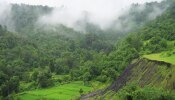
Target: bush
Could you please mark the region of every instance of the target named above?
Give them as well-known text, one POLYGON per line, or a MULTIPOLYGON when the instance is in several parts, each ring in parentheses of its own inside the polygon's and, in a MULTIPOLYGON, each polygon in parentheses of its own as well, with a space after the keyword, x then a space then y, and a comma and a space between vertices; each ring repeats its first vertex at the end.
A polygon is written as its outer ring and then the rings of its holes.
POLYGON ((80 95, 81 94, 84 92, 82 88, 79 90, 80 95))
POLYGON ((86 72, 83 76, 83 81, 90 81, 91 80, 91 76, 89 72, 86 72))
POLYGON ((105 75, 101 75, 97 77, 96 80, 104 83, 105 82, 107 81, 108 77, 105 75))
POLYGON ((168 57, 172 55, 171 52, 167 52, 166 55, 168 57))
POLYGON ((68 82, 71 81, 71 76, 69 75, 64 75, 62 78, 63 83, 64 82, 68 82))
POLYGON ((160 46, 163 48, 167 48, 167 44, 166 40, 161 40, 160 42, 160 46))
POLYGON ((51 78, 51 73, 41 72, 38 74, 37 80, 38 86, 42 88, 45 88, 53 85, 53 82, 51 78))

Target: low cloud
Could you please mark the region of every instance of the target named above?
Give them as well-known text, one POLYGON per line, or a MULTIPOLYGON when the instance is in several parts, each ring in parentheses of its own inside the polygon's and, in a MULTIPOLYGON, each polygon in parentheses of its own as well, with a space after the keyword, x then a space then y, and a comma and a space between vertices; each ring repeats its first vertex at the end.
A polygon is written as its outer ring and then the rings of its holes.
MULTIPOLYGON (((86 31, 86 25, 90 23, 91 24, 95 25, 101 29, 104 30, 112 28, 110 27, 117 29, 117 30, 128 31, 132 29, 134 25, 134 20, 133 16, 131 16, 129 12, 131 5, 131 4, 136 3, 143 4, 137 8, 138 12, 140 11, 141 12, 145 10, 145 2, 158 1, 163 1, 161 0, 123 0, 121 1, 113 0, 66 0, 54 0, 54 3, 46 2, 42 1, 42 2, 37 1, 36 5, 40 4, 41 5, 47 5, 56 7, 52 10, 52 12, 48 14, 46 14, 38 18, 37 25, 56 25, 61 24, 79 31, 86 31), (121 20, 120 17, 124 15, 127 16, 126 18, 121 20)), ((11 12, 12 5, 6 3, 20 3, 31 4, 35 4, 34 0, 13 0, 13 2, 10 0, 3 0, 7 2, 5 3, 1 3, 0 1, 0 24, 8 26, 10 30, 14 29, 13 16, 11 12)), ((159 7, 156 7, 148 14, 147 19, 152 20, 163 13, 166 10, 159 7)), ((50 1, 53 2, 53 0, 50 1)))
POLYGON ((13 28, 14 24, 12 18, 11 12, 11 8, 12 6, 11 5, 6 3, 1 3, 0 1, 0 10, 1 8, 0 13, 0 24, 3 26, 8 26, 6 27, 10 30, 11 30, 15 29, 13 28))
POLYGON ((141 26, 145 24, 145 23, 150 21, 153 20, 159 16, 168 8, 169 4, 167 3, 166 3, 163 5, 159 4, 155 2, 152 4, 154 5, 150 4, 144 4, 140 5, 136 4, 133 4, 128 11, 124 12, 123 15, 119 16, 119 18, 112 22, 114 23, 109 27, 111 27, 116 30, 120 32, 128 32, 130 31, 138 28, 138 25, 141 26))
MULTIPOLYGON (((132 3, 145 3, 146 1, 147 0, 143 0, 137 1, 139 0, 132 1, 124 0, 120 1, 114 0, 76 0, 65 0, 60 7, 55 8, 50 14, 45 15, 39 18, 38 23, 43 24, 52 24, 50 25, 58 24, 62 24, 68 27, 73 28, 76 30, 81 31, 85 31, 86 23, 90 23, 99 27, 103 30, 107 29, 113 25, 113 22, 117 19, 122 15, 126 14, 129 9, 130 8, 132 3)), ((155 17, 159 15, 164 11, 158 8, 155 8, 153 12, 150 12, 149 18, 152 19, 157 18, 155 17)), ((142 11, 143 10, 145 9, 143 4, 138 10, 142 11)), ((121 22, 123 23, 127 23, 129 21, 133 21, 129 19, 126 19, 125 22, 121 22)), ((117 24, 116 27, 120 28, 121 25, 117 24)), ((128 25, 127 30, 131 29, 130 28, 128 25)), ((152 1, 150 0, 147 2, 152 1)), ((155 0, 151 0, 153 1, 155 0)))

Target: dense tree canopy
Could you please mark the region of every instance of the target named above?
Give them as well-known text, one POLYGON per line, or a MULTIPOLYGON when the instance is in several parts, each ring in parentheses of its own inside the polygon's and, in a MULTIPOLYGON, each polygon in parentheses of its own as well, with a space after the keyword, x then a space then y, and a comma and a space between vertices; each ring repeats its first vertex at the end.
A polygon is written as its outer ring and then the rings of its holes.
MULTIPOLYGON (((112 30, 107 30, 105 31, 101 30, 96 26, 91 25, 87 25, 87 33, 85 34, 74 30, 63 25, 58 25, 54 26, 54 30, 49 26, 36 27, 35 23, 38 17, 51 12, 52 8, 44 6, 15 5, 13 5, 12 10, 13 14, 13 18, 15 22, 15 32, 9 32, 6 26, 0 26, 0 93, 4 98, 13 93, 16 93, 24 89, 20 89, 20 82, 32 83, 32 86, 28 89, 39 88, 46 88, 52 86, 56 83, 62 83, 77 80, 83 80, 86 85, 91 81, 95 80, 103 83, 108 82, 115 80, 126 67, 130 64, 133 59, 139 58, 142 54, 155 53, 163 51, 168 48, 168 41, 175 41, 175 9, 175 5, 172 4, 162 16, 160 16, 155 20, 151 22, 145 21, 145 16, 153 9, 152 6, 155 5, 159 7, 164 7, 162 2, 161 4, 154 2, 146 5, 147 9, 141 12, 137 12, 133 10, 140 6, 138 5, 134 5, 130 12, 134 19, 134 27, 141 25, 137 28, 135 28, 128 36, 127 32, 120 32, 112 30), (55 75, 62 75, 64 78, 55 79, 55 75), (147 24, 140 30, 136 30, 143 26, 140 24, 147 24), (44 30, 47 27, 52 29, 44 30)), ((137 94, 145 94, 151 96, 144 91, 138 90, 132 94, 133 98, 140 98, 143 96, 137 94)), ((124 15, 119 18, 123 20, 127 19, 127 15, 124 15)), ((80 89, 79 93, 83 93, 83 89, 80 89)), ((127 23, 123 23, 123 26, 127 25, 127 23)))

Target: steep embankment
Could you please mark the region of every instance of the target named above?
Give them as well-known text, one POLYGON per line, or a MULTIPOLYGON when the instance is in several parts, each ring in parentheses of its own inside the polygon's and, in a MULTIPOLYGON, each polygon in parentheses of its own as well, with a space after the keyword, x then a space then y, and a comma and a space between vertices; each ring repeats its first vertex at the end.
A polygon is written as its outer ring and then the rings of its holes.
POLYGON ((161 87, 165 89, 169 89, 170 90, 175 89, 175 66, 169 63, 161 61, 150 60, 143 58, 144 59, 140 59, 135 62, 127 67, 123 73, 119 76, 113 84, 106 88, 107 89, 97 91, 86 95, 84 95, 80 98, 82 99, 97 98, 95 97, 105 98, 105 94, 109 91, 116 91, 116 92, 120 89, 128 84, 132 83, 136 83, 138 86, 143 87, 148 85, 151 86, 157 87, 161 87))

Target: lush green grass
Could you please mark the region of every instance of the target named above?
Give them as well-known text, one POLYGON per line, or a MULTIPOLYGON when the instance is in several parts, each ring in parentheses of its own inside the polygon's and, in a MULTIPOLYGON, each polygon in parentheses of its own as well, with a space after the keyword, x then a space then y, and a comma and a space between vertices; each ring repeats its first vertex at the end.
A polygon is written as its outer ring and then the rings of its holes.
MULTIPOLYGON (((167 62, 172 64, 175 65, 175 46, 174 45, 175 41, 167 41, 167 46, 168 44, 167 49, 167 50, 163 52, 155 54, 144 55, 143 57, 151 60, 154 60, 167 62)), ((146 44, 146 43, 150 41, 145 41, 144 43, 146 44)))
POLYGON ((74 82, 67 84, 62 85, 53 87, 51 88, 44 89, 40 89, 24 92, 17 95, 17 97, 18 97, 23 100, 34 100, 38 99, 47 98, 47 100, 69 100, 74 99, 80 96, 79 90, 82 88, 84 92, 85 93, 86 93, 92 90, 92 87, 90 87, 84 86, 82 81, 78 81, 74 82))
POLYGON ((172 64, 175 65, 175 54, 168 55, 167 52, 163 52, 163 53, 152 54, 148 55, 144 55, 143 57, 151 60, 154 60, 167 62, 172 64))

